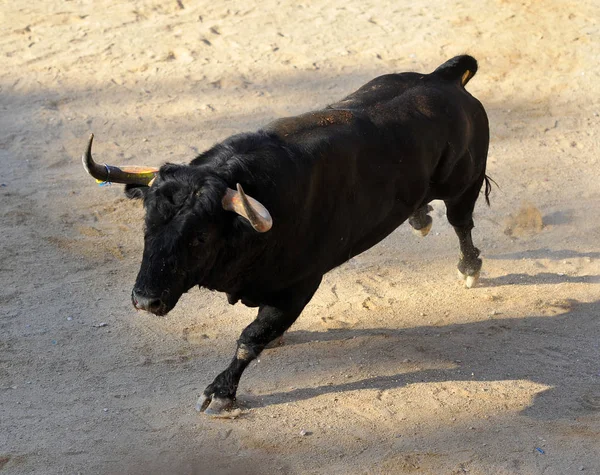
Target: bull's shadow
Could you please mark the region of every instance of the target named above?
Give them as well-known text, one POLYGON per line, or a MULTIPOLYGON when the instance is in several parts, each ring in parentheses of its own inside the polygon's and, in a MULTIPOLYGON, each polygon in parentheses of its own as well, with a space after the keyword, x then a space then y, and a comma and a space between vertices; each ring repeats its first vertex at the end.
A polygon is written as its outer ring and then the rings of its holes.
POLYGON ((487 287, 499 287, 513 285, 529 285, 552 284, 570 283, 587 284, 596 284, 600 283, 600 276, 594 275, 570 276, 570 275, 546 272, 533 275, 525 273, 521 273, 507 274, 502 276, 491 278, 482 278, 481 283, 487 287))
MULTIPOLYGON (((286 341, 286 346, 271 352, 300 352, 303 364, 332 356, 326 342, 361 339, 360 352, 364 362, 371 354, 375 362, 384 355, 390 365, 398 365, 397 374, 354 380, 350 382, 309 387, 309 378, 303 380, 303 387, 256 396, 245 397, 241 395, 241 400, 250 399, 251 406, 268 406, 313 398, 324 394, 365 389, 385 390, 403 387, 413 383, 429 382, 527 380, 551 387, 536 396, 532 404, 523 411, 530 417, 547 420, 580 416, 600 409, 600 301, 589 303, 575 303, 568 312, 557 316, 534 316, 523 318, 494 318, 479 322, 441 326, 423 326, 405 329, 382 328, 372 329, 337 329, 325 331, 290 331, 286 341), (410 357, 410 367, 424 365, 433 359, 447 363, 450 369, 431 369, 411 371, 404 363, 410 357)), ((340 351, 339 362, 356 356, 341 344, 332 351, 340 351)), ((279 355, 271 355, 267 358, 275 360, 279 355)), ((340 362, 340 370, 347 368, 340 362)))
POLYGON ((545 259, 558 260, 578 258, 583 258, 596 259, 600 258, 600 252, 583 252, 567 249, 552 249, 545 247, 547 248, 541 248, 507 253, 497 254, 490 253, 485 255, 487 259, 496 260, 509 260, 532 259, 545 259))

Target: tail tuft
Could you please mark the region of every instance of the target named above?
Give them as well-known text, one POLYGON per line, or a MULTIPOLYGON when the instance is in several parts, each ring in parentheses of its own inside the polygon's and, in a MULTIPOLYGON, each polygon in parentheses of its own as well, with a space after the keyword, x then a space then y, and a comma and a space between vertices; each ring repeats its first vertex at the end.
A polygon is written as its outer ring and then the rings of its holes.
POLYGON ((489 197, 491 193, 492 187, 492 182, 498 188, 500 187, 499 186, 493 179, 486 175, 484 175, 485 183, 485 189, 484 193, 486 202, 488 206, 490 206, 490 202, 489 197))
POLYGON ((433 73, 444 79, 452 81, 460 79, 461 85, 465 86, 468 82, 475 74, 478 68, 477 61, 472 56, 466 55, 461 55, 450 59, 438 67, 433 73))

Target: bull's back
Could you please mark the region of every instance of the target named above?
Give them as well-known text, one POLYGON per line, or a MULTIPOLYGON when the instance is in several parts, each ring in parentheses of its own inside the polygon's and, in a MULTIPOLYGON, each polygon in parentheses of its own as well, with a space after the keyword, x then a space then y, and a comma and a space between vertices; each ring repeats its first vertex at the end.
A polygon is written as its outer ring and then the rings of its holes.
POLYGON ((395 74, 388 74, 377 77, 361 87, 356 91, 339 101, 327 107, 331 109, 340 109, 363 110, 383 104, 400 96, 405 92, 409 90, 419 83, 425 75, 416 73, 397 73, 395 74))

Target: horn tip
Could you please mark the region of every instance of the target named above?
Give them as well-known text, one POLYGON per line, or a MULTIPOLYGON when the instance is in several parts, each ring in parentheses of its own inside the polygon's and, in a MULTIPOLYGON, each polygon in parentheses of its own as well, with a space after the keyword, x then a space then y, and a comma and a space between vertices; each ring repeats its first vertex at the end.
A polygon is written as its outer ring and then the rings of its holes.
POLYGON ((93 132, 90 136, 85 152, 82 155, 82 162, 84 167, 88 174, 89 174, 96 178, 93 173, 93 169, 95 164, 91 155, 92 144, 94 136, 93 132))
POLYGON ((89 154, 91 154, 91 148, 94 137, 94 135, 95 134, 91 133, 88 140, 87 149, 86 153, 89 154))

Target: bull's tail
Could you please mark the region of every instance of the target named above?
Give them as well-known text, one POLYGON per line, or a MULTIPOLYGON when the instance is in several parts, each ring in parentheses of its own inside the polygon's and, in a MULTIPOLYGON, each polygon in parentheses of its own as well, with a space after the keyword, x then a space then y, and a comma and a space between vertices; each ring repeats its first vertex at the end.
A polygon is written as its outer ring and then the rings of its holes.
POLYGON ((485 200, 488 206, 490 206, 490 202, 489 197, 491 193, 492 187, 492 182, 497 187, 499 188, 498 184, 491 178, 488 175, 484 175, 485 185, 485 190, 484 192, 485 200))
POLYGON ((462 55, 452 58, 441 65, 432 73, 444 79, 451 81, 456 81, 460 80, 461 85, 465 86, 468 82, 475 74, 478 68, 477 61, 472 56, 466 55, 462 55))

